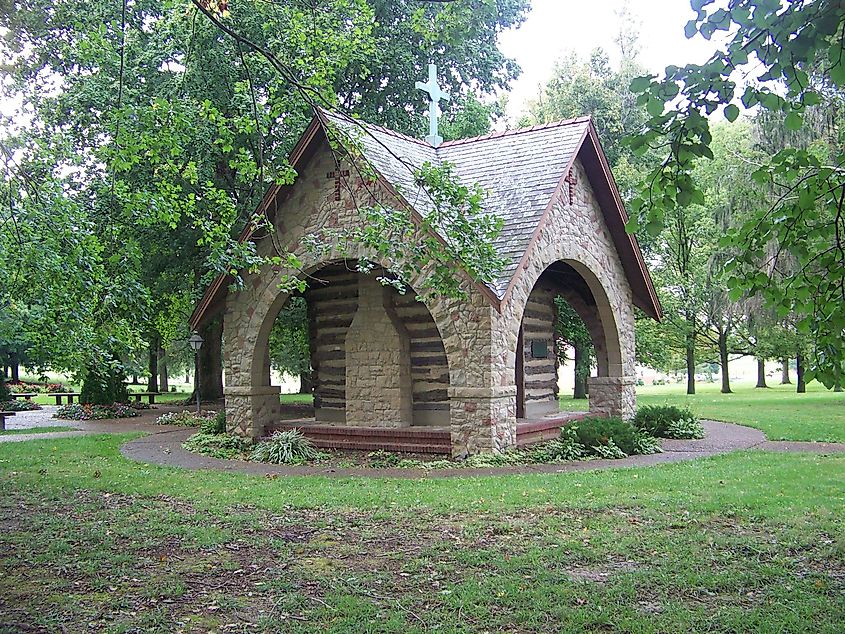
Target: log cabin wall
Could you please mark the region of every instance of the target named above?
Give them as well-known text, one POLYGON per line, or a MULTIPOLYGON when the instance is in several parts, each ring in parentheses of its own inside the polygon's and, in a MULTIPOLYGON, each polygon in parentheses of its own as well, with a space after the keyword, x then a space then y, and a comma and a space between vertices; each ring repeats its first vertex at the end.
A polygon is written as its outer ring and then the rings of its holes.
MULTIPOLYGON (((314 395, 315 417, 317 421, 346 423, 346 358, 345 341, 358 306, 358 273, 344 265, 335 265, 321 270, 314 274, 318 281, 313 281, 305 294, 308 309, 310 346, 314 395)), ((446 426, 450 425, 449 388, 449 371, 445 349, 438 330, 427 308, 417 300, 411 289, 404 295, 391 291, 393 309, 407 332, 410 344, 410 356, 413 402, 413 425, 446 426)))
POLYGON ((305 293, 309 320, 309 337, 314 395, 315 418, 319 421, 346 423, 346 362, 345 339, 357 309, 358 297, 358 273, 343 266, 331 266, 316 272, 315 277, 320 281, 313 281, 305 293))
POLYGON ((525 418, 534 418, 559 411, 557 370, 559 365, 555 351, 555 334, 556 310, 554 300, 557 293, 552 285, 539 282, 532 291, 528 299, 522 321, 523 363, 523 377, 516 377, 524 382, 525 418))

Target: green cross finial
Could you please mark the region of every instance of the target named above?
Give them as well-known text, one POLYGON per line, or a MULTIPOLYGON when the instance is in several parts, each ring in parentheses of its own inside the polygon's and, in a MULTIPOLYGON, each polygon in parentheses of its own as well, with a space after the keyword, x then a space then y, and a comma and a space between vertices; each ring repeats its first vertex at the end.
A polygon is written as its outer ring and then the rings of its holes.
POLYGON ((449 101, 450 96, 440 88, 437 82, 436 64, 428 64, 429 79, 427 83, 420 82, 416 82, 416 88, 427 92, 429 96, 429 126, 430 134, 426 137, 426 141, 436 148, 443 142, 443 138, 438 135, 439 100, 449 101))

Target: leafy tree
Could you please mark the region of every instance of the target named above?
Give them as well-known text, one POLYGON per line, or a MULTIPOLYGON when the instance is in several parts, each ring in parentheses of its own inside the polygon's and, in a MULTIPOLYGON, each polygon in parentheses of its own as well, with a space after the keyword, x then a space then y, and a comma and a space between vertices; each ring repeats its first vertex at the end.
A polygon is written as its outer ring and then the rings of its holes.
POLYGON ((595 354, 591 337, 585 324, 568 302, 558 295, 555 299, 556 312, 555 330, 557 341, 557 353, 559 361, 567 361, 566 346, 573 348, 574 364, 574 399, 587 399, 587 384, 595 354))
MULTIPOLYGON (((699 34, 709 40, 718 31, 724 32, 724 44, 704 65, 668 66, 663 75, 638 78, 631 84, 649 115, 646 131, 632 139, 632 149, 641 154, 660 146, 667 158, 648 175, 642 195, 631 205, 635 216, 629 227, 632 231, 641 226, 656 234, 682 209, 704 202, 704 194, 693 173, 697 160, 714 158, 710 116, 720 111, 729 122, 738 119, 741 105, 782 117, 782 127, 788 131, 801 130, 815 105, 839 113, 845 75, 845 11, 833 0, 774 2, 758 0, 731 0, 725 7, 709 0, 692 0, 696 16, 685 26, 688 38, 699 34)), ((779 317, 795 314, 797 331, 812 340, 812 366, 806 373, 830 386, 841 372, 845 344, 845 314, 842 300, 845 283, 845 251, 840 245, 844 227, 845 180, 841 167, 845 160, 838 128, 832 128, 814 148, 806 149, 787 141, 786 147, 766 159, 752 174, 757 181, 772 188, 777 195, 772 204, 759 208, 721 240, 737 251, 729 266, 732 297, 760 295, 779 317), (776 283, 784 276, 783 261, 789 259, 794 265, 790 284, 776 283)))
POLYGON ((292 296, 282 309, 277 317, 270 335, 269 345, 271 366, 277 371, 299 377, 300 381, 300 393, 311 393, 311 364, 309 342, 307 307, 304 297, 298 296, 292 296))
MULTIPOLYGON (((312 106, 340 104, 373 120, 411 130, 424 103, 414 84, 429 61, 451 60, 444 79, 459 104, 471 85, 482 92, 505 86, 519 69, 497 49, 496 33, 520 22, 528 4, 521 0, 447 3, 334 0, 314 11, 303 11, 300 2, 246 3, 222 12, 220 3, 194 2, 192 8, 149 0, 130 3, 24 0, 0 16, 9 81, 3 84, 4 94, 23 103, 33 124, 24 128, 10 124, 11 135, 3 141, 5 164, 2 207, 11 220, 0 233, 0 298, 15 298, 12 311, 36 349, 47 353, 56 368, 77 369, 96 365, 103 349, 109 358, 130 358, 146 339, 151 363, 169 343, 188 334, 175 325, 214 274, 246 271, 262 264, 249 244, 239 245, 235 238, 249 221, 260 225, 267 220, 252 211, 269 182, 290 183, 295 176, 284 157, 312 114, 312 106), (35 293, 24 272, 46 281, 35 293)), ((221 395, 220 326, 216 321, 203 329, 203 398, 221 395)))

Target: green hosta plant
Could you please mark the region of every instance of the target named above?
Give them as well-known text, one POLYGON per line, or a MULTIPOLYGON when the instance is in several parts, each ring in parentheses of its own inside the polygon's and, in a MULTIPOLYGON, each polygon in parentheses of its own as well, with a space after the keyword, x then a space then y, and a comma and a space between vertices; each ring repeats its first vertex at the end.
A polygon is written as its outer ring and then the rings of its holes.
POLYGON ((615 459, 635 455, 656 453, 661 451, 659 444, 650 434, 619 418, 610 418, 589 417, 568 425, 561 432, 561 440, 568 442, 577 443, 584 447, 586 455, 615 459))
POLYGON ((675 439, 699 439, 704 437, 704 428, 689 408, 681 408, 669 405, 640 406, 633 421, 633 425, 638 429, 656 437, 675 439))
POLYGON ((250 455, 251 460, 276 464, 300 464, 321 459, 324 455, 314 447, 310 440, 305 437, 300 430, 296 429, 277 431, 268 439, 255 446, 250 455))
POLYGON ((200 432, 189 437, 181 446, 186 450, 219 459, 245 459, 252 446, 252 442, 234 434, 210 434, 200 432))

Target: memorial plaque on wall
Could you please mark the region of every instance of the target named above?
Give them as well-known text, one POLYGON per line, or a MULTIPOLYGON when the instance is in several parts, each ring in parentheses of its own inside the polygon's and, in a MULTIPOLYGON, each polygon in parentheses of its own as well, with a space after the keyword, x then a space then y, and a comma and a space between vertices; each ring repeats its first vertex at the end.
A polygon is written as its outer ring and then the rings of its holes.
POLYGON ((531 354, 532 358, 542 359, 548 358, 548 342, 545 340, 535 340, 531 342, 531 354))

